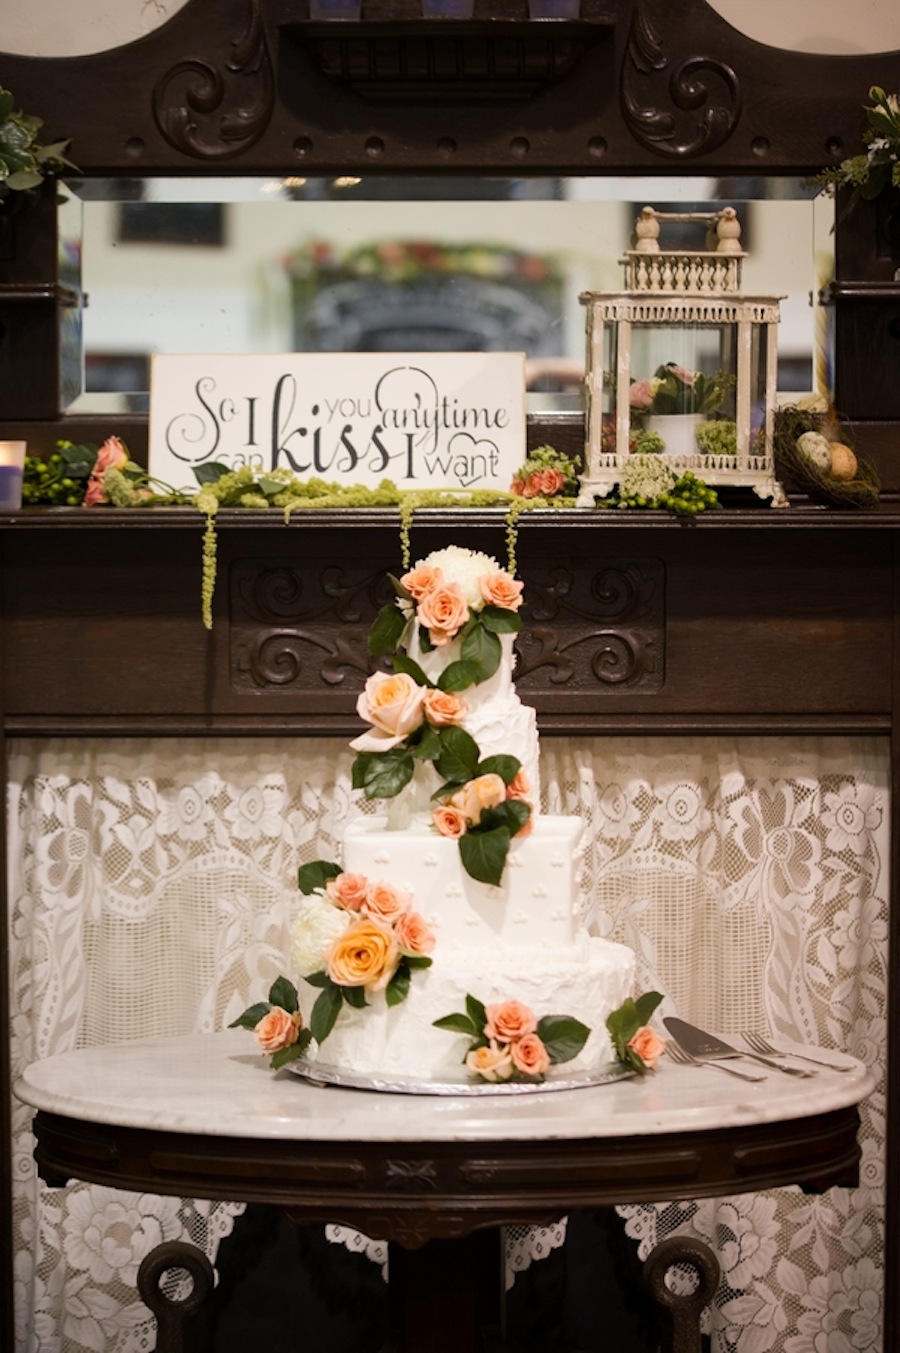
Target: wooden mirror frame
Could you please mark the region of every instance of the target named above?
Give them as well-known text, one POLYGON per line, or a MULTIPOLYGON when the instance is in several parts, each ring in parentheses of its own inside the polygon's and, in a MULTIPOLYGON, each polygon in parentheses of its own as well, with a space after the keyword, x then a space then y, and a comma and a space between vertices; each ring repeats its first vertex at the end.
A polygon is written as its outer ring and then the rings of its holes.
MULTIPOLYGON (((811 175, 859 149, 867 91, 900 70, 900 54, 836 57, 800 55, 760 44, 737 33, 702 0, 583 0, 579 21, 532 22, 524 0, 477 0, 472 21, 422 21, 411 0, 364 0, 360 23, 311 23, 305 0, 192 0, 168 22, 141 41, 98 55, 53 59, 2 55, 2 80, 23 108, 44 118, 44 139, 71 138, 70 155, 85 176, 327 174, 655 175, 811 175)), ((692 677, 682 686, 676 663, 653 710, 637 695, 585 713, 566 712, 549 686, 533 697, 551 732, 879 732, 891 737, 893 803, 900 803, 898 512, 900 406, 897 349, 900 331, 900 235, 897 195, 887 195, 837 222, 835 306, 837 403, 883 478, 882 504, 873 514, 773 513, 768 509, 729 513, 693 534, 664 523, 607 522, 618 552, 660 557, 674 580, 662 624, 692 649, 692 677), (718 587, 720 621, 746 586, 755 624, 717 639, 703 612, 703 587, 718 587), (728 670, 728 645, 747 658, 729 704, 703 672, 728 670), (815 692, 780 705, 807 680, 803 644, 816 644, 820 674, 815 692), (820 575, 805 611, 790 589, 807 583, 816 566, 820 575), (785 663, 778 636, 788 629, 800 656, 785 663)), ((195 535, 163 513, 149 529, 112 512, 92 522, 50 509, 0 531, 3 590, 0 671, 6 734, 138 731, 330 731, 351 723, 300 699, 273 722, 264 694, 250 716, 219 670, 228 653, 227 629, 197 637, 195 614, 182 616, 184 579, 195 577, 199 556, 195 535), (66 591, 74 543, 90 558, 94 585, 121 569, 147 567, 147 541, 165 559, 174 617, 163 637, 180 669, 171 690, 195 692, 200 703, 170 718, 167 686, 123 714, 101 680, 81 710, 54 714, 68 651, 84 612, 66 591), (22 713, 21 691, 38 680, 47 687, 46 710, 37 697, 22 713)), ((60 416, 58 405, 58 312, 73 301, 56 272, 55 202, 50 191, 0 221, 0 433, 49 450, 58 436, 99 440, 111 430, 124 434, 137 458, 146 447, 145 417, 60 416)), ((900 1012, 891 981, 885 1272, 896 1271, 900 1234, 900 1012)), ((587 511, 575 524, 523 527, 523 556, 594 561, 596 523, 587 511)), ((107 658, 122 644, 153 677, 152 636, 115 612, 115 598, 100 617, 107 658)), ((581 418, 561 415, 558 428, 532 422, 529 439, 580 450, 581 418)), ((900 1342, 900 1288, 889 1282, 885 1295, 885 1348, 900 1342)), ((385 556, 385 529, 366 518, 352 528, 374 561, 385 556)), ((260 554, 271 547, 274 529, 247 520, 236 534, 260 554)), ((483 548, 485 524, 476 514, 467 524, 442 523, 483 548)), ((900 832, 892 845, 891 898, 900 897, 900 832)), ((9 1241, 10 1182, 7 1170, 0 1186, 5 1241, 9 1241)), ((900 971, 900 927, 893 924, 888 967, 900 971)), ((0 1076, 8 1086, 8 1045, 0 1040, 0 1076)), ((10 1300, 0 1341, 13 1347, 10 1300)), ((348 538, 325 519, 310 531, 348 538)), ((9 1159, 9 1121, 2 1119, 0 1145, 9 1159)), ((0 996, 0 1022, 8 1026, 6 983, 0 996)), ((286 564, 291 548, 279 538, 274 550, 286 564)))

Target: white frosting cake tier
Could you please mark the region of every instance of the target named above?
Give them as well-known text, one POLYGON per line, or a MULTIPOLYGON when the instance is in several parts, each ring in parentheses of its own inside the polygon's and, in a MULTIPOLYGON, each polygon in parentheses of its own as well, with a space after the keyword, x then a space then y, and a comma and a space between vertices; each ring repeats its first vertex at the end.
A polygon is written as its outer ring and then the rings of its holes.
MULTIPOLYGON (((462 725, 477 742, 482 756, 505 754, 518 757, 530 785, 532 800, 536 804, 540 797, 539 743, 535 710, 521 702, 513 684, 515 660, 513 633, 499 636, 503 655, 497 670, 487 681, 466 688, 461 694, 469 708, 462 725)), ((429 680, 436 683, 447 666, 461 658, 461 645, 459 639, 428 651, 420 649, 418 623, 413 623, 407 654, 422 668, 429 680)))
POLYGON ((538 817, 529 836, 512 840, 500 886, 477 882, 463 868, 457 841, 439 836, 428 823, 415 820, 401 831, 385 830, 385 817, 363 817, 350 824, 343 841, 343 868, 348 872, 386 881, 412 894, 414 908, 423 915, 437 938, 434 961, 441 964, 459 951, 499 944, 513 948, 572 945, 580 927, 577 883, 583 822, 579 817, 538 817))
MULTIPOLYGON (((612 1062, 613 1051, 605 1025, 606 1016, 632 993, 635 957, 629 948, 581 933, 574 944, 565 947, 546 944, 513 949, 499 942, 491 947, 457 948, 452 955, 435 948, 433 967, 416 973, 405 1002, 389 1008, 380 994, 369 996, 370 1008, 358 1010, 345 1007, 317 1056, 325 1063, 363 1074, 390 1073, 421 1079, 435 1079, 459 1073, 468 1044, 466 1037, 433 1028, 433 1020, 464 1010, 467 993, 487 1004, 505 1002, 511 995, 528 1006, 538 1018, 551 1014, 574 1015, 592 1029, 579 1055, 559 1068, 568 1072, 585 1070, 612 1062)), ((304 1018, 308 1019, 318 992, 301 981, 299 995, 304 1018)))

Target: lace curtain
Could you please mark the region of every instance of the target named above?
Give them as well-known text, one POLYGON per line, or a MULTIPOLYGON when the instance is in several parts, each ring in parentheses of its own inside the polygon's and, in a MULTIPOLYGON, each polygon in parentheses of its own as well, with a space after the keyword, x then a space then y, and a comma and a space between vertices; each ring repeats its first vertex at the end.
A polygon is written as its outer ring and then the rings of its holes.
MULTIPOLYGON (((544 811, 579 813, 588 825, 581 904, 595 929, 635 948, 642 986, 664 991, 667 1009, 728 1033, 750 1028, 848 1050, 877 1069, 880 1088, 863 1107, 861 1187, 810 1198, 793 1189, 717 1200, 623 1207, 619 1214, 642 1255, 676 1229, 701 1237, 717 1249, 724 1278, 709 1319, 714 1353, 842 1353, 881 1349, 884 1086, 889 820, 887 743, 881 739, 544 739, 544 811)), ((283 970, 298 864, 307 858, 337 858, 344 826, 361 809, 349 787, 350 755, 343 740, 14 740, 8 749, 13 1073, 33 1059, 95 1043, 223 1028, 283 970)), ((64 1190, 45 1189, 35 1178, 28 1111, 14 1104, 17 1353, 138 1353, 153 1347, 154 1324, 133 1290, 139 1260, 161 1239, 188 1238, 214 1256, 242 1206, 119 1192, 78 1182, 64 1190)), ((553 1227, 509 1232, 508 1280, 564 1240, 565 1222, 553 1227)), ((330 1237, 383 1263, 384 1246, 336 1226, 330 1237)))

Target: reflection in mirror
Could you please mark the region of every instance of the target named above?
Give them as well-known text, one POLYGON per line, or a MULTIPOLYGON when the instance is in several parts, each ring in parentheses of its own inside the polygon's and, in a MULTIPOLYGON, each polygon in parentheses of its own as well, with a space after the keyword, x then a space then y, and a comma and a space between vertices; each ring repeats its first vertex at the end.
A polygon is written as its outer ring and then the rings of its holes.
POLYGON ((782 295, 778 388, 783 395, 826 386, 827 374, 818 337, 825 328, 812 300, 832 269, 833 203, 795 179, 298 179, 98 180, 68 185, 61 211, 61 234, 67 258, 80 257, 84 293, 84 391, 67 408, 77 413, 147 409, 150 356, 155 353, 216 353, 367 350, 523 350, 529 358, 529 412, 580 409, 584 348, 583 290, 622 290, 621 258, 641 206, 704 210, 725 202, 736 206, 744 228, 744 292, 782 295))

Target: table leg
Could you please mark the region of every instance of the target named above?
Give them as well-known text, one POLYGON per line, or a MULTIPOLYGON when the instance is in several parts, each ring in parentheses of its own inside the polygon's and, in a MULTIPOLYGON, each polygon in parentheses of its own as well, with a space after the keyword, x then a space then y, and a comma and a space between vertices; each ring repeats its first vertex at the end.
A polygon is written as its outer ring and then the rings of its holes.
POLYGON ((157 1323, 156 1353, 195 1353, 197 1347, 193 1320, 199 1309, 213 1289, 215 1281, 214 1271, 205 1254, 195 1246, 179 1241, 169 1241, 156 1246, 143 1260, 138 1271, 137 1286, 142 1299, 156 1317, 157 1323), (171 1297, 159 1286, 164 1274, 179 1269, 187 1270, 192 1282, 191 1290, 182 1298, 171 1297))
POLYGON ((430 1241, 418 1249, 405 1249, 391 1242, 389 1249, 389 1338, 385 1353, 498 1353, 505 1348, 503 1337, 504 1267, 502 1232, 501 1228, 481 1229, 459 1239, 430 1241))
POLYGON ((701 1353, 700 1316, 715 1294, 720 1276, 720 1266, 712 1250, 701 1240, 675 1235, 659 1243, 647 1258, 644 1267, 644 1278, 654 1299, 663 1311, 663 1339, 660 1353, 701 1353), (694 1290, 684 1294, 675 1293, 666 1284, 666 1274, 677 1263, 696 1270, 698 1281, 694 1290))

